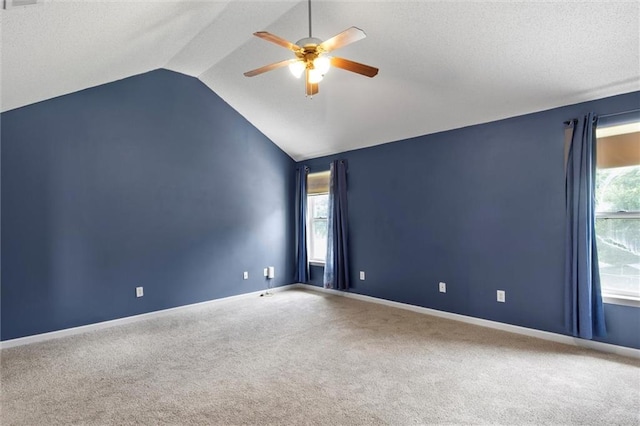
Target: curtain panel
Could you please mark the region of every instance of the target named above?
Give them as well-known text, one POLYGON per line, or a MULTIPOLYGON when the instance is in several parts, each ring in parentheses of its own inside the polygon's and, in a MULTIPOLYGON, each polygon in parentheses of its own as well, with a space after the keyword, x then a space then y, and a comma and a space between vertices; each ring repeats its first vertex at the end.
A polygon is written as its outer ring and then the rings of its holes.
POLYGON ((307 177, 309 170, 305 165, 296 170, 296 213, 295 217, 296 225, 295 231, 296 235, 296 274, 295 281, 301 283, 307 283, 309 279, 309 268, 307 248, 306 228, 307 212, 307 177))
POLYGON ((325 288, 331 288, 339 290, 348 290, 350 286, 348 251, 348 219, 347 196, 347 171, 348 165, 346 160, 336 160, 331 163, 330 170, 329 202, 328 223, 327 250, 323 281, 325 288))
POLYGON ((590 112, 581 122, 574 120, 568 123, 568 130, 565 134, 565 191, 566 223, 565 250, 565 321, 567 329, 573 336, 589 339, 606 335, 606 331, 600 281, 595 231, 595 200, 596 144, 595 131, 598 119, 590 112))

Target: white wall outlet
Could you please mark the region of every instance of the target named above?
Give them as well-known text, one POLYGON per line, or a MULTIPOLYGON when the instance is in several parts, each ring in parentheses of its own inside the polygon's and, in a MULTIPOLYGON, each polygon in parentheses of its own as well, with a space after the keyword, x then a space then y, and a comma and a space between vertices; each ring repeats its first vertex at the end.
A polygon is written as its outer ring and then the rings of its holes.
POLYGON ((243 279, 246 280, 249 278, 249 274, 248 271, 244 271, 243 274, 243 279))
POLYGON ((446 293, 446 283, 444 282, 439 282, 439 292, 444 293, 446 293))
POLYGON ((268 275, 268 268, 264 268, 263 273, 264 277, 267 277, 268 275))
POLYGON ((360 271, 359 274, 359 279, 361 280, 365 280, 365 273, 364 271, 360 271))
POLYGON ((141 287, 136 287, 136 298, 143 297, 144 294, 143 287, 139 286, 141 287))
POLYGON ((506 297, 505 292, 504 290, 497 290, 497 301, 503 303, 507 302, 506 301, 506 297))

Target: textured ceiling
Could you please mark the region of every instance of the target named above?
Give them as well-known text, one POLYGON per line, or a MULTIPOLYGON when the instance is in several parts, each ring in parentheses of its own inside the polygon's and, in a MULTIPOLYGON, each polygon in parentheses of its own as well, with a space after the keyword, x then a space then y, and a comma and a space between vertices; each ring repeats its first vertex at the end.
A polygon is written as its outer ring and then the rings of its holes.
POLYGON ((324 40, 353 25, 364 29, 368 38, 334 52, 339 56, 381 68, 379 75, 371 79, 337 69, 331 70, 320 84, 320 93, 311 99, 305 98, 303 81, 294 79, 285 68, 247 79, 242 72, 292 57, 289 51, 252 36, 253 31, 266 30, 294 42, 308 35, 306 2, 292 1, 70 1, 47 0, 41 5, 15 8, 0 12, 1 38, 1 106, 4 111, 160 68, 166 68, 199 78, 296 160, 359 148, 636 90, 640 90, 640 2, 614 2, 540 1, 536 2, 478 1, 313 1, 313 35, 324 40))

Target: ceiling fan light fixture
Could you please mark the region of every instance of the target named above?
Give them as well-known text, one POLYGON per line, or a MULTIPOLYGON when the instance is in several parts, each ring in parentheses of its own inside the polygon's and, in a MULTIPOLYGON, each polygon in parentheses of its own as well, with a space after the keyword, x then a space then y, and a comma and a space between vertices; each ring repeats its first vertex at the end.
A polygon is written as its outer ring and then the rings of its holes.
POLYGON ((329 70, 331 65, 330 58, 326 56, 318 56, 313 62, 313 66, 315 70, 317 70, 320 74, 324 76, 329 70))
POLYGON ((304 72, 306 68, 306 63, 305 65, 304 61, 298 60, 299 61, 291 62, 289 65, 289 69, 293 76, 297 78, 300 78, 304 72))
POLYGON ((310 69, 308 75, 308 82, 312 84, 316 84, 320 82, 323 79, 324 75, 317 69, 310 69))

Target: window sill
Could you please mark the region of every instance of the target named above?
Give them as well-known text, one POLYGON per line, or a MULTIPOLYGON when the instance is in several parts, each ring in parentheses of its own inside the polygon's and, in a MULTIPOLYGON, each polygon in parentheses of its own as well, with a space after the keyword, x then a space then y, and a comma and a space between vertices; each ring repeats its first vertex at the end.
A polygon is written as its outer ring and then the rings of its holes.
POLYGON ((309 261, 309 264, 313 266, 319 266, 323 267, 325 266, 325 262, 324 261, 316 260, 313 260, 309 261))
POLYGON ((602 298, 604 303, 608 304, 612 304, 628 306, 635 307, 640 307, 640 299, 632 297, 615 295, 607 295, 603 294, 602 298))

